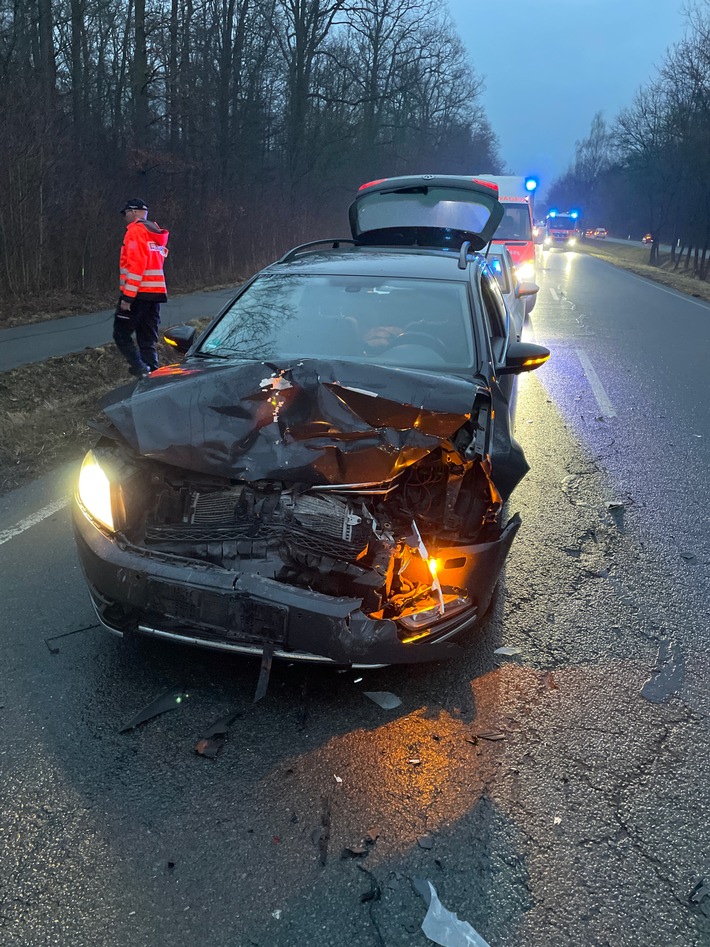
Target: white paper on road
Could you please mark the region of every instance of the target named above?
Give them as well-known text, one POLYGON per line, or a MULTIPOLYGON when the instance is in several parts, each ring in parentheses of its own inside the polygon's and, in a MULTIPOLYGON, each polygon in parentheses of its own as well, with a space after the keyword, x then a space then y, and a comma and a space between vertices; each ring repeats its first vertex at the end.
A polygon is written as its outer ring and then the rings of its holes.
POLYGON ((14 526, 6 530, 0 531, 0 545, 20 534, 65 507, 69 502, 69 497, 62 497, 22 520, 14 526))
POLYGON ((456 914, 449 911, 441 904, 436 891, 431 882, 427 882, 431 899, 427 913, 422 924, 422 930, 430 941, 444 947, 489 947, 488 943, 482 938, 468 922, 459 920, 456 914))

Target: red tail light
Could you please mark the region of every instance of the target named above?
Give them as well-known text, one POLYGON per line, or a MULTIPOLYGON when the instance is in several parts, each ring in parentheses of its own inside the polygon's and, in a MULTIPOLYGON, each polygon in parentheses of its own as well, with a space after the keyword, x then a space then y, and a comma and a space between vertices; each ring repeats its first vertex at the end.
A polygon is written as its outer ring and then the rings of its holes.
POLYGON ((360 191, 373 186, 383 183, 389 179, 378 179, 363 184, 357 189, 360 191))

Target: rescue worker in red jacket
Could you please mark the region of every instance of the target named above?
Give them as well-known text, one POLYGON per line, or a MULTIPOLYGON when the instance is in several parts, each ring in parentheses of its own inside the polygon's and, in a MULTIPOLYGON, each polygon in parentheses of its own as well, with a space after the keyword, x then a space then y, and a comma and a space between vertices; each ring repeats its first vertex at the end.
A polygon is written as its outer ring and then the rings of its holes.
POLYGON ((129 199, 121 211, 126 221, 126 229, 120 256, 120 296, 114 319, 113 339, 128 363, 130 374, 140 378, 145 377, 158 367, 157 343, 160 320, 160 303, 168 301, 163 266, 168 253, 167 244, 169 233, 147 218, 148 207, 141 199, 129 199))

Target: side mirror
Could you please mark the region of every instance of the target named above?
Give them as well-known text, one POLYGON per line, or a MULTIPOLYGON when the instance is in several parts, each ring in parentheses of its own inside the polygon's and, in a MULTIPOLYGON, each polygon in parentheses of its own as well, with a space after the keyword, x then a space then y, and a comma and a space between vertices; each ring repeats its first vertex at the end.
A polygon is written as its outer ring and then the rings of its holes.
POLYGON ((498 367, 498 375, 515 374, 534 370, 547 361, 550 356, 550 351, 546 348, 536 344, 524 342, 511 342, 508 347, 504 364, 498 367))
POLYGON ((183 325, 179 325, 168 328, 163 334, 164 340, 167 344, 176 349, 179 353, 184 354, 189 350, 195 340, 196 330, 195 326, 183 325))
POLYGON ((516 296, 519 298, 532 296, 538 293, 540 288, 537 284, 530 282, 523 282, 517 285, 516 296))

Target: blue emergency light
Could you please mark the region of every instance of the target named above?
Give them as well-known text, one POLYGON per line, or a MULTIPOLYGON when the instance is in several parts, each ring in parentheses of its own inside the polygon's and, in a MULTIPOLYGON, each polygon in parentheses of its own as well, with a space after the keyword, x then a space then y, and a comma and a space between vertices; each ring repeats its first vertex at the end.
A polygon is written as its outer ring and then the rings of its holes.
POLYGON ((524 182, 526 191, 530 192, 534 192, 538 185, 538 180, 534 177, 527 177, 524 182))
POLYGON ((556 217, 558 212, 554 209, 552 209, 548 212, 548 216, 552 218, 556 217))
POLYGON ((579 216, 579 212, 575 210, 576 211, 571 211, 569 216, 573 219, 577 219, 579 216))

